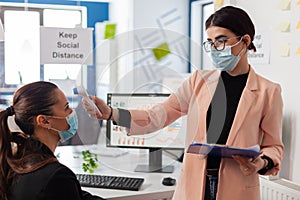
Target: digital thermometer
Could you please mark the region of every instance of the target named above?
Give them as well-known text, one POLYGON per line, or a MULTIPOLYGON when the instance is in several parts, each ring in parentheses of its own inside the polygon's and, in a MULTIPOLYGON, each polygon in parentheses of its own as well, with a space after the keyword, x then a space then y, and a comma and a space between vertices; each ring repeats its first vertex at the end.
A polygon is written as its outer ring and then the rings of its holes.
POLYGON ((93 107, 96 112, 101 116, 102 116, 102 113, 101 112, 93 101, 90 99, 88 94, 86 90, 83 86, 78 86, 74 88, 73 89, 73 93, 76 94, 80 95, 86 100, 89 105, 93 107))

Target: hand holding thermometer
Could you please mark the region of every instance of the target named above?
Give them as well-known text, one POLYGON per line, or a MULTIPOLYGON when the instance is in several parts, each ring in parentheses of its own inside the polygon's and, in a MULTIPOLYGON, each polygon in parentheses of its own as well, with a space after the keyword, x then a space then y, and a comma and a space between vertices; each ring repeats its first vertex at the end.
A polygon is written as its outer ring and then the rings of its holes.
POLYGON ((78 86, 74 88, 73 87, 73 92, 74 94, 78 94, 82 96, 87 102, 89 106, 90 106, 94 109, 95 113, 98 113, 100 117, 101 115, 102 117, 102 113, 101 112, 96 105, 89 97, 88 93, 87 92, 83 86, 78 86))

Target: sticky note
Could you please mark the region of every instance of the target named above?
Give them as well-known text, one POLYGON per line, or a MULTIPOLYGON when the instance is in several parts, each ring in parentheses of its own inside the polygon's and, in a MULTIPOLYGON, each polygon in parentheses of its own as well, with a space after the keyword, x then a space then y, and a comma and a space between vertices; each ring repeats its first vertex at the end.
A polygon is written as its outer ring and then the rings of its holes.
POLYGON ((220 7, 224 5, 224 0, 215 0, 214 4, 216 8, 217 7, 220 7))
POLYGON ((290 10, 291 8, 291 0, 281 0, 277 7, 278 9, 283 10, 290 10))
POLYGON ((152 50, 155 57, 158 61, 159 61, 165 57, 171 52, 167 43, 163 43, 153 49, 152 50))
POLYGON ((115 37, 116 31, 116 24, 106 24, 105 27, 104 39, 113 39, 115 37))
POLYGON ((300 29, 300 21, 299 21, 296 27, 296 29, 300 29))
POLYGON ((278 30, 282 32, 290 32, 290 21, 288 20, 284 20, 286 21, 281 21, 278 27, 278 30))
POLYGON ((297 5, 300 5, 300 0, 298 0, 297 5))
POLYGON ((300 48, 299 46, 296 52, 296 54, 300 55, 300 48))
POLYGON ((279 53, 281 57, 288 57, 290 54, 290 44, 288 43, 282 43, 280 46, 280 48, 279 53))

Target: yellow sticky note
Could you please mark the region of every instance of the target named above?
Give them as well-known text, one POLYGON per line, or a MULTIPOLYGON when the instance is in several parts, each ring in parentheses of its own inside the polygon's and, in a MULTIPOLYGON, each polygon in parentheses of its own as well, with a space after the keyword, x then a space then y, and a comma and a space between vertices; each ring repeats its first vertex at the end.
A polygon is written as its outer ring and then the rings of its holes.
POLYGON ((214 4, 216 8, 217 7, 220 7, 224 5, 224 0, 215 0, 214 4))
POLYGON ((288 20, 284 20, 286 21, 281 21, 278 27, 278 30, 282 32, 290 32, 290 21, 288 20))
POLYGON ((106 24, 105 28, 104 39, 113 39, 115 37, 116 31, 116 24, 106 24))
POLYGON ((290 44, 288 43, 284 43, 280 45, 280 48, 279 53, 281 57, 288 57, 290 54, 290 44))
POLYGON ((172 52, 170 51, 168 43, 162 43, 162 44, 152 49, 154 55, 156 59, 157 60, 159 61, 165 57, 172 52))
POLYGON ((291 8, 291 0, 281 0, 277 7, 278 9, 283 10, 290 10, 291 8))
POLYGON ((300 56, 300 46, 296 52, 296 54, 299 54, 300 56))
POLYGON ((296 29, 300 29, 300 21, 299 21, 296 27, 296 29))
POLYGON ((297 5, 300 5, 300 0, 298 0, 297 5))

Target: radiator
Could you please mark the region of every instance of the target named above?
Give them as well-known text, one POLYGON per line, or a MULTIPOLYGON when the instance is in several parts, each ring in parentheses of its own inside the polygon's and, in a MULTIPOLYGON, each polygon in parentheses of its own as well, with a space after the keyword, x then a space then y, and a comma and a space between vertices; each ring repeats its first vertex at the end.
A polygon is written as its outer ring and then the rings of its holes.
POLYGON ((270 180, 260 177, 260 192, 261 200, 300 200, 300 185, 295 184, 289 181, 284 179, 270 180))

